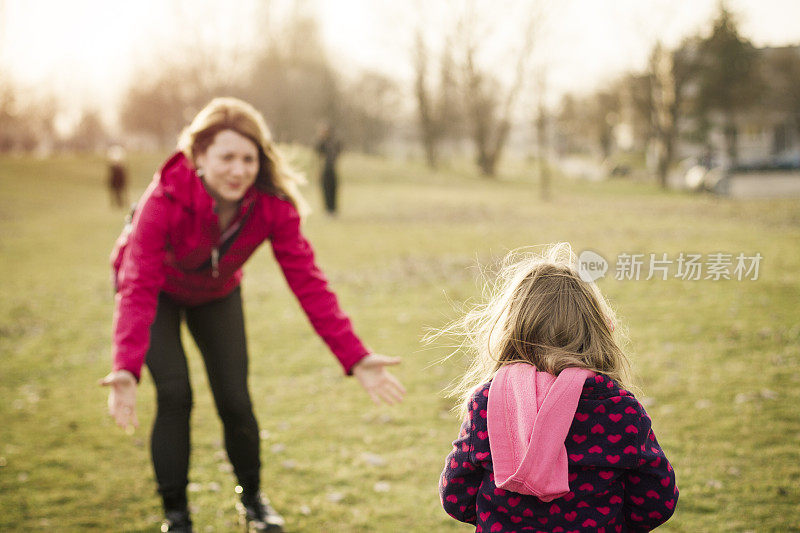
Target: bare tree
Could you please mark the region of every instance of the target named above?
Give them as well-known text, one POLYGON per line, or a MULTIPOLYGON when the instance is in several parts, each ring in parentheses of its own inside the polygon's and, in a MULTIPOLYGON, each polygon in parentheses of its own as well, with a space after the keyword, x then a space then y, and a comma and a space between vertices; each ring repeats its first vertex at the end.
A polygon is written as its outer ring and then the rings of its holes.
POLYGON ((214 96, 222 92, 222 86, 218 81, 220 72, 201 55, 194 55, 179 63, 166 60, 158 63, 149 70, 134 77, 138 81, 130 86, 120 108, 120 123, 127 132, 143 134, 152 137, 162 147, 173 145, 178 134, 192 116, 214 96))
POLYGON ((656 44, 650 56, 648 79, 651 90, 650 106, 652 129, 652 138, 656 148, 656 165, 658 182, 662 188, 667 188, 667 176, 675 156, 675 145, 678 139, 680 119, 686 114, 685 91, 688 84, 697 74, 697 65, 696 53, 698 40, 695 36, 684 40, 676 50, 667 50, 659 40, 656 44))
POLYGON ((0 152, 17 151, 31 151, 41 146, 46 146, 54 144, 55 136, 54 119, 56 111, 56 102, 52 96, 37 94, 35 88, 26 87, 15 81, 0 68, 0 152))
POLYGON ((439 148, 442 141, 457 137, 460 132, 461 113, 459 107, 457 70, 453 52, 453 43, 451 37, 445 37, 439 61, 439 76, 438 85, 432 87, 429 77, 431 58, 432 54, 420 29, 418 29, 415 36, 414 58, 415 76, 415 93, 419 122, 427 163, 430 168, 436 168, 439 160, 439 148))
POLYGON ((496 167, 506 143, 511 129, 514 110, 521 92, 526 84, 530 69, 531 58, 539 29, 545 16, 543 1, 536 1, 528 8, 528 16, 523 32, 523 42, 515 57, 513 77, 509 85, 505 86, 498 80, 497 75, 479 64, 477 56, 485 44, 482 39, 487 34, 478 28, 480 16, 471 4, 465 15, 460 21, 458 34, 463 56, 462 60, 466 118, 476 150, 476 162, 482 174, 487 177, 495 177, 496 167))
POLYGON ((549 118, 545 103, 546 89, 546 78, 544 72, 540 72, 537 82, 538 103, 537 104, 537 116, 535 121, 540 182, 540 193, 541 199, 546 201, 550 199, 551 195, 551 184, 549 164, 547 160, 547 154, 549 146, 548 139, 548 128, 549 118))
POLYGON ((70 149, 86 152, 97 152, 105 148, 108 143, 109 138, 106 127, 103 122, 98 111, 93 109, 83 110, 81 118, 66 144, 70 149))
POLYGON ((344 138, 346 145, 351 145, 359 149, 364 153, 373 154, 378 152, 381 144, 387 137, 396 118, 396 111, 399 106, 399 91, 395 81, 378 72, 368 71, 361 74, 357 80, 348 86, 341 96, 343 100, 342 106, 344 110, 340 123, 340 127, 345 133, 344 138))
POLYGON ((674 72, 673 54, 667 51, 659 41, 653 50, 650 60, 652 120, 657 162, 657 177, 662 188, 667 189, 667 176, 670 164, 673 158, 673 151, 677 121, 676 113, 678 100, 674 72))
POLYGON ((296 4, 289 17, 280 26, 273 24, 272 34, 266 46, 258 52, 250 73, 243 84, 244 96, 263 112, 276 138, 283 142, 310 142, 315 136, 317 124, 323 119, 336 126, 341 122, 344 104, 340 77, 331 64, 324 46, 318 20, 300 4, 296 4))
POLYGON ((436 118, 427 78, 429 66, 429 51, 425 43, 421 30, 417 29, 415 40, 414 61, 415 73, 415 94, 417 101, 417 106, 423 146, 429 168, 437 168, 439 134, 440 130, 438 120, 436 118))

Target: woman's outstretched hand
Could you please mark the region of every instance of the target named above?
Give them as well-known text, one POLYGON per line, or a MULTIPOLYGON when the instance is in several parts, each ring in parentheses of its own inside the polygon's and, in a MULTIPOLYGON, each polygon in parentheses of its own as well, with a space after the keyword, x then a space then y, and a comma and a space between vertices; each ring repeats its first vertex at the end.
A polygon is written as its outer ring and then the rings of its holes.
POLYGON ((406 392, 402 385, 385 367, 400 364, 400 358, 387 356, 373 353, 366 356, 353 366, 352 373, 368 393, 375 403, 385 402, 390 405, 401 402, 406 392))
POLYGON ((109 414, 114 418, 118 426, 128 430, 128 426, 138 427, 138 421, 135 410, 136 398, 136 388, 137 386, 135 377, 128 370, 118 370, 110 373, 98 382, 100 385, 111 387, 109 392, 108 405, 109 414))

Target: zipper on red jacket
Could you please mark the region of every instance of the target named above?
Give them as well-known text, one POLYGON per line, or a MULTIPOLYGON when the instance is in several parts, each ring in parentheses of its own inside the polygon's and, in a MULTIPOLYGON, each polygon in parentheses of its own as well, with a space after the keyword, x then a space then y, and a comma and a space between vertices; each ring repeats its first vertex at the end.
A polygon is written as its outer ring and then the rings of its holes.
POLYGON ((212 275, 215 279, 219 277, 219 247, 214 247, 211 252, 212 271, 212 275))
MULTIPOLYGON (((220 274, 219 270, 220 250, 224 253, 230 245, 230 240, 235 239, 244 223, 251 213, 255 203, 253 202, 244 214, 239 213, 237 218, 219 237, 216 246, 211 251, 211 255, 210 259, 213 278, 218 278, 220 274)), ((202 268, 207 268, 207 261, 202 268)))

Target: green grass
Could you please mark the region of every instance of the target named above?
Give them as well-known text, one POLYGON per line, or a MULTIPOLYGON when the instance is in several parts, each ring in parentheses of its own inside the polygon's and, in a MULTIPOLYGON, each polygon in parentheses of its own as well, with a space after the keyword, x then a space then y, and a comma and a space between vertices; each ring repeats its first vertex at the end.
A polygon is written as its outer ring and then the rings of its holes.
MULTIPOLYGON (((613 262, 618 253, 760 253, 764 256, 758 281, 618 281, 609 276, 599 284, 615 305, 630 339, 628 349, 658 437, 676 469, 681 496, 677 511, 663 531, 800 531, 800 281, 800 200, 742 201, 661 191, 652 185, 619 180, 594 184, 555 179, 551 202, 540 201, 534 172, 522 164, 506 166, 497 182, 481 179, 466 166, 431 173, 421 163, 346 155, 342 162, 342 215, 332 220, 321 214, 319 190, 311 185, 305 191, 317 210, 305 225, 320 262, 362 337, 375 350, 405 358, 396 373, 408 388, 408 399, 398 407, 373 406, 355 381, 342 377, 337 363, 310 329, 266 246, 247 264, 244 291, 251 355, 251 388, 258 418, 265 433, 262 448, 264 486, 294 532, 469 531, 443 514, 438 502, 437 479, 459 424, 441 392, 458 374, 465 362, 457 356, 440 365, 447 348, 419 344, 426 327, 438 327, 456 316, 453 306, 480 295, 479 265, 490 265, 510 249, 566 240, 577 250, 592 248, 613 262), (374 466, 363 457, 365 452, 381 455, 386 465, 374 466), (374 490, 377 482, 388 482, 388 492, 374 490)), ((61 155, 51 160, 0 157, 0 531, 154 531, 161 517, 147 449, 154 393, 149 376, 140 385, 139 412, 142 428, 130 436, 115 428, 105 413, 106 392, 95 384, 109 369, 112 299, 107 258, 124 215, 108 207, 101 159, 61 155)), ((195 397, 190 497, 199 531, 235 530, 234 483, 221 448, 221 431, 199 357, 187 336, 195 397)), ((134 195, 140 194, 164 154, 133 157, 134 195)), ((298 162, 308 165, 308 153, 299 151, 298 162)))

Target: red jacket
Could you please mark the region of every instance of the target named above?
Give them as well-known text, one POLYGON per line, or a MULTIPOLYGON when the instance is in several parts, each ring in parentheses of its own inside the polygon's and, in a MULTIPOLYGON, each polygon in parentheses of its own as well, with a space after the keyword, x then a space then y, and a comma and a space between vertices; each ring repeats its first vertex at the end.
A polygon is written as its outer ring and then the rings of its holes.
POLYGON ((113 323, 114 339, 114 370, 127 369, 138 378, 149 346, 150 328, 156 314, 158 294, 162 291, 179 303, 189 306, 205 303, 226 296, 238 286, 242 277, 242 266, 261 243, 268 239, 288 283, 316 330, 349 374, 353 365, 369 353, 354 332, 350 321, 341 309, 323 274, 315 264, 312 248, 300 231, 300 216, 289 201, 251 187, 242 199, 239 212, 226 233, 240 229, 231 238, 220 233, 214 202, 188 160, 182 153, 177 153, 167 161, 148 187, 138 205, 129 235, 120 237, 128 240, 118 260, 116 304, 113 323), (231 243, 228 248, 223 244, 227 239, 231 243))

